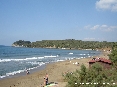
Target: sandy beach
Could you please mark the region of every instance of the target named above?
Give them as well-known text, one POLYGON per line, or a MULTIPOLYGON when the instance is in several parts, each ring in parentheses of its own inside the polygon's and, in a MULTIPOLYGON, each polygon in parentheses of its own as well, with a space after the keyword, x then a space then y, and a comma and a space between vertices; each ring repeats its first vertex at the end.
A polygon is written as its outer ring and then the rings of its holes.
MULTIPOLYGON (((10 78, 0 80, 0 87, 41 87, 41 83, 42 85, 44 81, 44 79, 43 79, 47 72, 49 79, 49 83, 52 82, 57 83, 59 84, 55 87, 65 87, 66 83, 67 82, 64 82, 63 78, 62 73, 68 72, 72 72, 76 70, 77 69, 79 70, 81 65, 83 64, 88 68, 89 66, 88 61, 92 59, 93 58, 80 58, 82 59, 77 59, 62 61, 54 63, 48 64, 46 66, 43 70, 40 70, 36 72, 29 74, 30 75, 21 76, 10 78), (77 65, 73 63, 77 63, 75 62, 80 63, 77 65)), ((108 58, 107 54, 109 53, 103 52, 104 53, 98 56, 93 56, 96 57, 101 57, 109 59, 108 58)))

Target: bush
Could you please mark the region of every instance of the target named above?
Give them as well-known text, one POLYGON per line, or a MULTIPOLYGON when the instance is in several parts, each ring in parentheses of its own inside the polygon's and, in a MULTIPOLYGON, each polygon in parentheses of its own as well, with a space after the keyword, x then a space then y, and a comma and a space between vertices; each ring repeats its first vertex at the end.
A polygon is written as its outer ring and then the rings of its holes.
POLYGON ((65 79, 67 82, 67 83, 66 87, 112 87, 117 86, 117 85, 112 85, 111 82, 112 80, 112 83, 117 81, 117 73, 111 70, 109 70, 105 72, 105 70, 103 70, 102 66, 97 63, 95 63, 92 67, 91 69, 87 69, 84 65, 81 65, 81 69, 80 70, 76 70, 75 72, 72 73, 74 74, 68 73, 65 75, 65 79), (110 85, 108 84, 106 83, 110 83, 110 85), (90 84, 87 84, 88 83, 90 84), (106 84, 103 84, 104 83, 106 84))

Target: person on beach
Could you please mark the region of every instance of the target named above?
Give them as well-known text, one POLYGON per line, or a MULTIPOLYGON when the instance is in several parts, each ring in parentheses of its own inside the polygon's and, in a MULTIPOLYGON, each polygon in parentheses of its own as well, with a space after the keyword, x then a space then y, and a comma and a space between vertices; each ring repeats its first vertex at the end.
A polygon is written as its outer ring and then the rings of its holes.
POLYGON ((45 77, 46 81, 46 86, 48 83, 48 76, 47 72, 45 77))
POLYGON ((26 72, 27 76, 29 74, 29 70, 27 68, 26 72))
POLYGON ((48 75, 47 72, 45 78, 44 76, 44 81, 43 86, 42 85, 41 83, 41 86, 43 87, 46 87, 44 86, 48 85, 48 75))
POLYGON ((44 76, 44 86, 46 86, 46 78, 44 76))

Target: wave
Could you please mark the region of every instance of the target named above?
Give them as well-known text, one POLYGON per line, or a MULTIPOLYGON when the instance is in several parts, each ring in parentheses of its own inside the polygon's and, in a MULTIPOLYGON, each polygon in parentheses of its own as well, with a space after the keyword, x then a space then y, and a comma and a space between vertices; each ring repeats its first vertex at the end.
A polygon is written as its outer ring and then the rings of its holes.
POLYGON ((70 52, 69 54, 74 54, 70 52))
POLYGON ((15 71, 8 73, 5 74, 7 75, 0 76, 0 78, 4 78, 8 76, 14 75, 25 71, 26 70, 17 70, 19 71, 15 71))
POLYGON ((21 59, 0 59, 0 62, 4 62, 17 61, 21 61, 34 60, 38 59, 49 58, 58 57, 58 55, 54 56, 50 55, 52 56, 48 56, 38 57, 34 57, 21 59))
MULTIPOLYGON (((7 73, 5 74, 7 75, 0 76, 0 78, 4 78, 8 76, 12 76, 19 73, 25 72, 27 69, 25 68, 26 69, 15 71, 7 73)), ((28 68, 28 70, 31 70, 39 67, 45 64, 44 62, 37 63, 35 62, 25 62, 27 63, 31 63, 33 65, 34 64, 38 64, 38 66, 32 68, 28 68)))
POLYGON ((78 54, 81 55, 90 55, 88 54, 78 54))
POLYGON ((58 55, 56 56, 51 56, 53 55, 49 56, 43 56, 46 58, 58 57, 58 55))
MULTIPOLYGON (((57 62, 61 61, 70 60, 76 58, 77 59, 86 58, 82 56, 77 58, 75 57, 64 57, 56 58, 58 60, 47 61, 43 62, 45 61, 41 62, 43 61, 39 60, 39 63, 37 59, 49 58, 48 59, 50 58, 48 57, 54 58, 54 57, 58 57, 58 55, 54 56, 51 55, 51 56, 35 57, 28 58, 20 59, 1 59, 0 62, 4 62, 13 61, 22 61, 20 62, 25 61, 25 64, 26 63, 30 63, 33 67, 32 68, 28 68, 28 70, 34 69, 39 67, 47 63, 53 62, 57 62), (26 61, 27 60, 35 60, 33 61, 26 61)), ((12 72, 6 73, 6 75, 0 76, 0 78, 4 78, 8 76, 14 75, 18 73, 25 72, 26 70, 25 68, 24 70, 25 66, 23 69, 23 70, 14 71, 12 72)), ((91 56, 87 54, 84 55, 87 55, 89 57, 91 56)), ((81 54, 79 55, 83 55, 85 54, 81 54)))
POLYGON ((57 62, 62 61, 66 61, 64 60, 57 60, 57 62))
POLYGON ((45 57, 32 57, 30 58, 18 59, 0 59, 0 62, 4 62, 17 61, 23 61, 32 60, 39 59, 43 59, 45 57))
POLYGON ((29 63, 33 65, 39 65, 40 66, 46 63, 47 62, 43 63, 45 62, 39 62, 33 61, 35 62, 27 62, 25 63, 29 63))

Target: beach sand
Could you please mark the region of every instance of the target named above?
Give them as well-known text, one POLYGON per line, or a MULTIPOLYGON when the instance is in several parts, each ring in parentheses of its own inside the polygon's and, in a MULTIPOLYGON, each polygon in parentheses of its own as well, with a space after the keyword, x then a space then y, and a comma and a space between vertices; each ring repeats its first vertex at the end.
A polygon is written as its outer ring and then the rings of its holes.
MULTIPOLYGON (((64 86, 68 83, 64 82, 63 78, 62 73, 68 72, 72 72, 76 70, 77 69, 79 70, 81 65, 84 64, 88 69, 89 65, 88 63, 90 59, 91 60, 93 58, 80 58, 82 59, 77 59, 62 61, 54 63, 48 64, 46 65, 45 69, 37 71, 37 72, 32 73, 28 75, 16 77, 10 78, 8 78, 0 80, 0 87, 41 87, 41 83, 42 85, 44 81, 44 79, 43 79, 47 72, 49 79, 49 83, 52 82, 58 83, 58 86, 56 87, 66 87, 64 86), (76 63, 77 61, 79 64, 80 65, 76 65, 72 63, 76 63)), ((94 56, 97 57, 101 57, 109 59, 108 58, 108 53, 104 52, 102 52, 104 53, 99 56, 94 56)))

